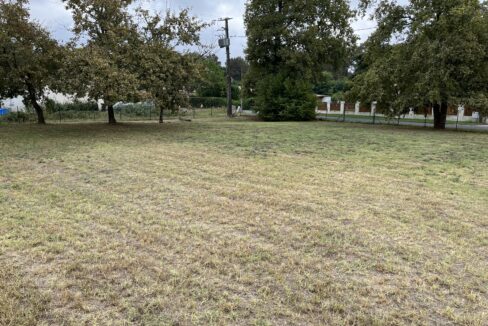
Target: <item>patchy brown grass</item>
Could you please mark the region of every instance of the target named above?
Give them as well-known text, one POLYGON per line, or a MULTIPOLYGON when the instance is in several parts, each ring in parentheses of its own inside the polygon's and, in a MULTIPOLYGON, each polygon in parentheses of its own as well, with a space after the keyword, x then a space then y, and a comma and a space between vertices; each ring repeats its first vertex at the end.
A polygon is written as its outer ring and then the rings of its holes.
POLYGON ((244 121, 203 120, 192 123, 103 125, 0 126, 0 324, 137 324, 142 325, 239 324, 262 325, 359 324, 449 324, 486 325, 488 300, 488 134, 439 132, 427 130, 324 123, 268 123, 244 121))
POLYGON ((36 325, 42 318, 43 310, 46 306, 46 300, 43 296, 39 294, 34 285, 27 281, 22 276, 22 271, 16 270, 14 266, 2 260, 2 264, 0 267, 0 325, 12 325, 19 326, 36 325))

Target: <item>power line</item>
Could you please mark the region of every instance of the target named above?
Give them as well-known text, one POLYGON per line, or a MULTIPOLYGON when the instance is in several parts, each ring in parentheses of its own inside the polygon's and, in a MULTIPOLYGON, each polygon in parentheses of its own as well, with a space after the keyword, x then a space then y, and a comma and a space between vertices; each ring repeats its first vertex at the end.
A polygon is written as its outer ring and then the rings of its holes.
MULTIPOLYGON (((373 27, 371 27, 358 29, 354 29, 355 32, 370 30, 377 29, 377 26, 373 27)), ((245 35, 232 35, 228 37, 232 38, 247 38, 247 36, 245 35)))

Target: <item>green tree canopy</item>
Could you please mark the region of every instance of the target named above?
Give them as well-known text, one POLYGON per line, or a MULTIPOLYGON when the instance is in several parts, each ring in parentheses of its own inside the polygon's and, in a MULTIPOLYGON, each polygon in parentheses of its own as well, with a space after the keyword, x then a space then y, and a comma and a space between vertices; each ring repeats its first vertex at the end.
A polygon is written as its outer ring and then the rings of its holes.
POLYGON ((334 76, 334 74, 328 71, 323 71, 317 79, 317 81, 314 86, 314 92, 317 94, 330 95, 334 101, 344 100, 344 93, 349 90, 350 84, 350 79, 346 76, 334 76))
POLYGON ((92 99, 103 100, 108 112, 109 123, 116 123, 113 107, 116 102, 135 100, 140 94, 140 82, 134 63, 138 49, 139 39, 138 30, 127 7, 132 4, 133 0, 63 0, 68 8, 72 11, 75 24, 73 30, 77 37, 73 43, 69 64, 65 75, 71 87, 71 91, 82 97, 87 95, 92 99))
POLYGON ((18 0, 14 1, 0 0, 0 97, 11 97, 22 96, 26 105, 32 105, 36 112, 39 124, 45 124, 43 111, 40 102, 43 98, 47 89, 54 90, 60 85, 55 81, 61 66, 63 52, 61 48, 45 29, 35 22, 31 21, 27 7, 28 0, 18 0))
POLYGON ((231 77, 233 81, 235 81, 240 82, 249 70, 249 64, 244 58, 240 57, 235 57, 237 58, 231 58, 230 61, 230 65, 231 77))
POLYGON ((355 41, 349 22, 353 15, 347 0, 329 1, 313 0, 309 1, 295 0, 252 0, 247 3, 245 18, 248 40, 247 58, 250 64, 250 70, 245 85, 250 89, 245 91, 251 95, 255 95, 261 117, 268 120, 307 120, 315 117, 314 109, 316 105, 312 90, 312 82, 325 65, 338 66, 347 59, 349 46, 355 41))
POLYGON ((176 50, 176 46, 191 46, 200 44, 199 33, 206 25, 191 17, 188 10, 183 10, 177 14, 167 11, 165 15, 150 12, 146 10, 138 9, 139 21, 146 22, 139 27, 141 38, 134 64, 137 64, 141 90, 148 92, 148 95, 160 109, 160 122, 163 122, 163 108, 174 111, 178 105, 188 105, 188 94, 192 81, 197 78, 198 72, 197 57, 189 53, 182 53, 176 50))
POLYGON ((216 56, 210 56, 202 58, 201 67, 201 77, 197 83, 197 95, 203 97, 226 97, 226 87, 225 71, 218 60, 216 56))
POLYGON ((406 4, 400 4, 395 1, 380 1, 362 0, 362 10, 374 8, 374 17, 378 22, 378 29, 366 43, 364 61, 368 68, 355 78, 353 92, 363 101, 377 101, 384 111, 396 114, 409 106, 420 106, 431 104, 434 110, 434 128, 445 129, 448 104, 466 104, 482 98, 481 94, 487 91, 488 34, 487 32, 486 1, 472 0, 422 0, 410 1, 406 4))

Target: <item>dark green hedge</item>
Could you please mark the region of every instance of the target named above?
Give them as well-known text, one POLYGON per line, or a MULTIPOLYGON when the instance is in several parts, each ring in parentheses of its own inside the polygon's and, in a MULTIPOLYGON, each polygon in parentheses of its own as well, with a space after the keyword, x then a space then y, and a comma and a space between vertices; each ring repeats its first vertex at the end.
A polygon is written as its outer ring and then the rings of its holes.
MULTIPOLYGON (((200 108, 203 104, 203 108, 212 108, 210 107, 219 108, 225 108, 227 105, 227 99, 218 97, 190 97, 190 103, 193 108, 200 108)), ((255 105, 255 101, 253 98, 249 98, 242 101, 243 109, 246 110, 253 110, 255 105)), ((233 100, 232 102, 235 107, 241 106, 241 100, 233 100)))
POLYGON ((85 102, 63 103, 59 103, 54 101, 50 99, 48 99, 45 103, 45 108, 48 113, 51 113, 63 111, 98 111, 98 104, 94 102, 85 102))
POLYGON ((190 97, 190 103, 193 108, 199 108, 203 106, 203 108, 220 107, 226 107, 227 105, 227 100, 226 98, 214 97, 190 97))

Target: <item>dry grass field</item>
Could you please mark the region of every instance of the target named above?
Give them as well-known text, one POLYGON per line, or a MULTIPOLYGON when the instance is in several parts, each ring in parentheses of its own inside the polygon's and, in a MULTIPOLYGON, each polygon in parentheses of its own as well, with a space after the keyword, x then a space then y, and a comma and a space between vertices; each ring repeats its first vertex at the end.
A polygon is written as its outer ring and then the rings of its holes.
POLYGON ((488 325, 488 134, 449 132, 380 126, 321 123, 266 123, 240 120, 230 121, 201 119, 190 123, 131 123, 113 127, 101 124, 0 125, 0 325, 399 325, 403 324, 450 325, 488 325))

